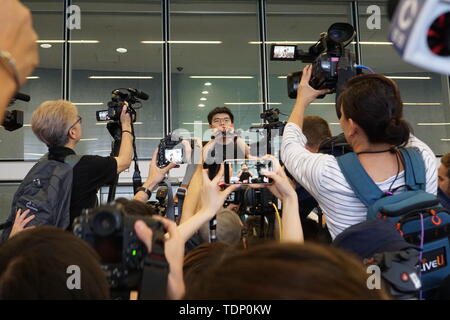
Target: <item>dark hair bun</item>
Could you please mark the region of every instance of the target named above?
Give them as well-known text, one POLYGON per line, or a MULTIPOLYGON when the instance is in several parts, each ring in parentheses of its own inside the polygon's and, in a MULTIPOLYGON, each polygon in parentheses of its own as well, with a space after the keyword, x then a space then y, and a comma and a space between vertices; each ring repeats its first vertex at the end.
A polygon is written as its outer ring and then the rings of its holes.
POLYGON ((392 119, 386 128, 385 131, 386 142, 390 144, 398 146, 406 144, 408 142, 411 130, 409 124, 405 121, 401 119, 392 119))

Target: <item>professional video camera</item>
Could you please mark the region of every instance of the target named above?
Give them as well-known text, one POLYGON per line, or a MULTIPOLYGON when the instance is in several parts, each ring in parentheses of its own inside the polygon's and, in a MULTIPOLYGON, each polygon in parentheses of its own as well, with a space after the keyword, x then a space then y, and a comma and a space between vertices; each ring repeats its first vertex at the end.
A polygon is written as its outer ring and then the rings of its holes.
MULTIPOLYGON (((24 112, 19 110, 15 110, 9 111, 8 109, 5 113, 3 122, 2 126, 8 131, 13 131, 23 127, 23 124, 24 112)), ((30 101, 30 96, 22 93, 17 92, 16 94, 11 101, 9 105, 10 107, 17 100, 28 102, 30 101)))
MULTIPOLYGON (((320 38, 307 52, 297 49, 297 45, 272 45, 271 50, 271 60, 292 61, 299 60, 305 63, 312 63, 312 74, 309 84, 315 89, 330 89, 339 94, 341 88, 346 81, 357 73, 354 54, 345 48, 351 43, 356 34, 353 27, 347 23, 335 23, 329 27, 328 32, 324 32, 320 34, 320 38)), ((302 71, 292 73, 287 76, 287 80, 288 96, 294 100, 297 96, 297 91, 302 75, 302 71)), ((323 95, 318 98, 323 98, 323 95)))
POLYGON ((252 145, 251 150, 256 150, 256 156, 262 156, 265 154, 271 154, 278 158, 279 158, 278 152, 280 147, 281 141, 275 142, 274 138, 283 136, 284 128, 287 122, 279 120, 279 115, 282 114, 279 109, 275 108, 271 108, 261 113, 260 116, 266 123, 255 125, 250 127, 250 131, 260 134, 265 135, 264 139, 260 139, 266 144, 262 146, 266 146, 265 150, 260 154, 261 145, 259 137, 257 139, 257 143, 252 145), (273 143, 275 148, 272 150, 273 143))
POLYGON ((375 265, 380 268, 381 275, 387 290, 393 298, 401 300, 409 300, 418 298, 421 282, 417 265, 419 262, 419 251, 413 248, 401 251, 379 253, 375 254, 372 258, 363 260, 366 266, 375 265))
POLYGON ((141 282, 142 274, 144 267, 144 261, 148 255, 148 250, 144 243, 138 238, 134 230, 134 225, 137 220, 142 220, 153 230, 152 249, 152 255, 157 255, 160 259, 165 261, 164 254, 164 228, 162 223, 149 217, 131 216, 124 212, 122 204, 114 203, 93 209, 86 209, 83 214, 75 219, 73 226, 73 233, 80 238, 84 240, 97 251, 101 259, 101 264, 107 275, 108 281, 112 289, 134 290, 138 288, 141 282))
POLYGON ((148 100, 149 96, 145 93, 136 89, 130 88, 119 88, 112 91, 111 95, 112 95, 111 101, 107 104, 109 109, 105 110, 100 110, 96 112, 97 121, 112 121, 119 122, 122 109, 126 101, 128 104, 127 113, 129 113, 133 122, 137 121, 136 120, 136 109, 142 108, 142 102, 138 99, 148 100))

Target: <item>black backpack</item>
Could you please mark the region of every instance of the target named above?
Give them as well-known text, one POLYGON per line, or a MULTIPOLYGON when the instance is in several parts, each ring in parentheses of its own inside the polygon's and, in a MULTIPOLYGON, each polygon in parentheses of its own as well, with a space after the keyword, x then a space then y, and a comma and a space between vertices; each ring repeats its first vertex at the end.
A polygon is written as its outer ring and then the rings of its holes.
POLYGON ((14 196, 11 209, 11 213, 3 227, 5 228, 1 237, 2 241, 8 239, 10 233, 16 216, 16 213, 19 208, 23 210, 30 209, 29 215, 35 215, 35 218, 29 222, 27 226, 49 225, 64 229, 68 228, 70 223, 70 206, 73 175, 73 169, 82 156, 74 155, 69 155, 65 157, 64 162, 53 160, 48 160, 48 154, 46 154, 36 163, 28 173, 20 185, 14 196))

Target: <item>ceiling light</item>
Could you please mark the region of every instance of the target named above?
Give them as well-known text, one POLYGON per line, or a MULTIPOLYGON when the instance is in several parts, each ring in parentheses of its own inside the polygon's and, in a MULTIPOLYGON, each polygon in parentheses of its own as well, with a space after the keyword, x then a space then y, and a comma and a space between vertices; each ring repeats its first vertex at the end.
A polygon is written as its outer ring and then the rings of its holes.
POLYGON ((208 94, 210 92, 206 91, 202 91, 202 94, 208 94))
POLYGON ((160 140, 164 138, 160 137, 137 137, 134 139, 139 140, 160 140))
POLYGON ((24 153, 24 155, 33 156, 37 156, 41 157, 45 154, 33 153, 24 153))
POLYGON ((119 53, 127 53, 128 50, 125 48, 118 48, 115 50, 119 53))
POLYGON ((208 99, 205 97, 201 97, 200 99, 201 101, 205 101, 208 99))
POLYGON ((449 142, 450 142, 450 139, 446 138, 439 139, 442 141, 449 142))
POLYGON ((387 78, 399 80, 430 80, 431 78, 432 77, 424 76, 423 77, 417 76, 386 76, 387 78))
POLYGON ((36 43, 63 43, 66 41, 64 40, 37 40, 36 43))
POLYGON ((37 76, 27 76, 29 77, 25 77, 30 80, 36 79, 39 79, 41 77, 37 76))
POLYGON ((203 84, 206 86, 211 86, 212 84, 213 83, 207 82, 203 84))
POLYGON ((76 44, 95 44, 101 42, 97 40, 69 40, 66 42, 76 44))
POLYGON ((435 122, 437 123, 430 122, 432 123, 417 123, 417 125, 422 126, 441 126, 450 125, 450 123, 441 123, 435 122))
MULTIPOLYGON (((228 103, 224 103, 224 105, 262 105, 265 103, 263 102, 226 102, 228 103)), ((277 102, 271 102, 267 104, 281 105, 283 103, 277 102)))
POLYGON ((333 102, 314 102, 309 104, 313 105, 335 105, 335 103, 333 102))
MULTIPOLYGON (((315 40, 317 41, 266 41, 263 43, 268 44, 274 44, 287 45, 306 44, 315 44, 319 41, 315 40)), ((392 42, 385 42, 365 41, 360 41, 359 43, 363 45, 392 45, 392 42)), ((247 43, 251 44, 258 45, 262 43, 261 41, 251 41, 247 43)), ((352 42, 353 45, 357 42, 352 42)))
POLYGON ((85 138, 83 139, 78 140, 80 141, 96 141, 99 139, 97 138, 85 138))
POLYGON ((190 125, 199 125, 197 124, 205 125, 209 125, 209 123, 204 123, 200 121, 196 121, 198 122, 184 122, 181 124, 190 125))
POLYGON ((89 76, 89 79, 153 79, 153 77, 151 76, 89 76))
MULTIPOLYGON (((174 41, 170 40, 172 41, 167 41, 167 43, 172 44, 221 44, 224 42, 220 41, 174 41)), ((165 41, 141 41, 142 44, 161 44, 165 43, 165 41)))
POLYGON ((44 43, 39 46, 42 48, 47 49, 52 47, 52 45, 48 43, 44 43))
POLYGON ((198 104, 198 107, 202 108, 205 107, 205 104, 198 104))
POLYGON ((74 105, 81 106, 94 105, 96 106, 103 105, 103 102, 73 102, 74 105))
POLYGON ((255 77, 251 76, 191 76, 188 78, 197 79, 252 79, 255 77))
POLYGON ((440 106, 441 104, 442 103, 438 103, 434 102, 430 103, 422 102, 424 103, 418 102, 409 103, 411 102, 405 102, 407 103, 403 103, 403 105, 408 105, 425 106, 440 106))

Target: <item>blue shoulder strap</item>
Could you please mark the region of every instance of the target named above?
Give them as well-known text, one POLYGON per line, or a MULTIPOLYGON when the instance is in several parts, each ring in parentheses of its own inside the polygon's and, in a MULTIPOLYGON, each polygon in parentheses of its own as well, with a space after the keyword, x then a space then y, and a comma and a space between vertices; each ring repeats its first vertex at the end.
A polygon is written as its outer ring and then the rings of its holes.
POLYGON ((380 189, 370 177, 362 166, 355 152, 351 152, 342 156, 336 157, 337 161, 342 173, 357 197, 368 207, 370 206, 384 195, 383 191, 380 189))
MULTIPOLYGON (((368 207, 381 198, 385 194, 370 177, 362 166, 355 152, 352 152, 336 158, 341 171, 357 197, 368 207)), ((425 174, 425 168, 423 160, 419 152, 416 148, 401 148, 400 151, 403 158, 405 173, 405 184, 412 190, 424 190, 426 181, 425 174)))
POLYGON ((417 148, 413 147, 409 147, 407 148, 401 148, 400 151, 403 158, 403 162, 405 169, 405 184, 412 190, 425 190, 426 180, 425 167, 424 162, 420 153, 417 148))

